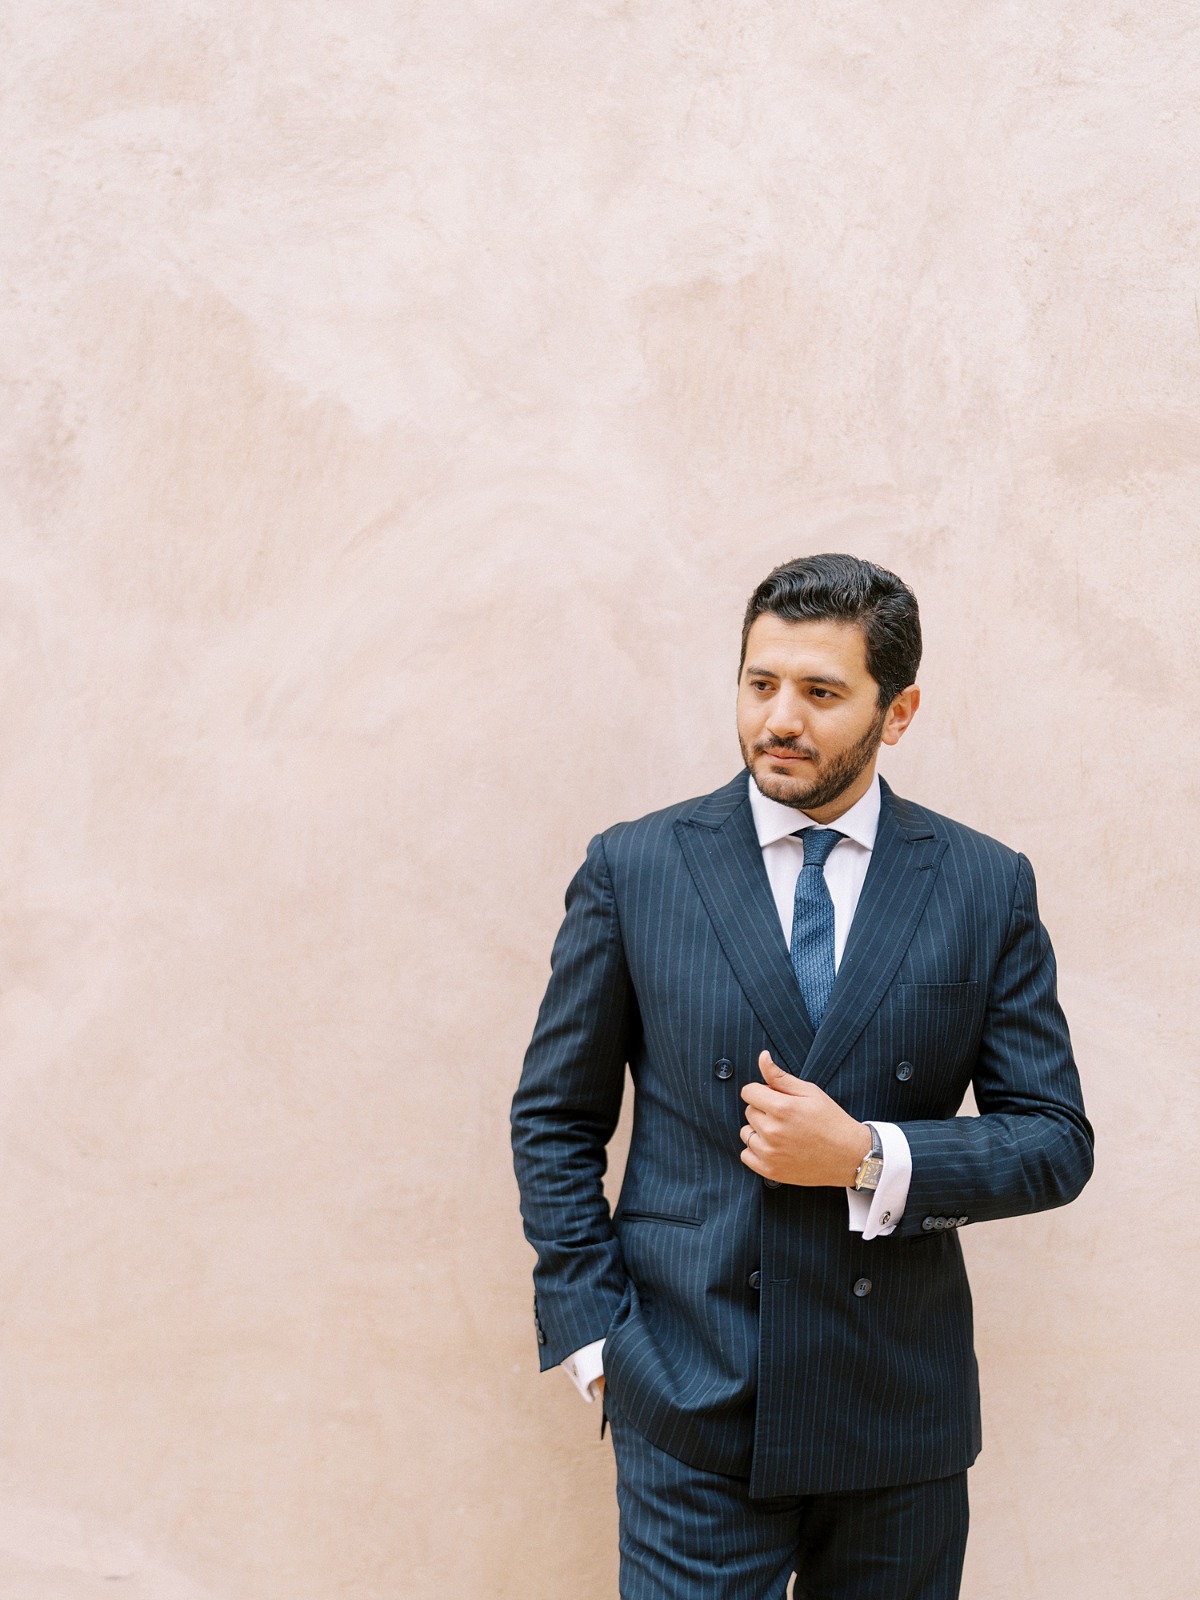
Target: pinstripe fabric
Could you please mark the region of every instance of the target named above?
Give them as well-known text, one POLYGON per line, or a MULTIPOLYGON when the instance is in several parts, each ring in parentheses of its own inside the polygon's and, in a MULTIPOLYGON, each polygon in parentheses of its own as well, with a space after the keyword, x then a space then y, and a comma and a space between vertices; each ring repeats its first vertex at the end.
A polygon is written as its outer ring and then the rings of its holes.
POLYGON ((966 1473, 918 1484, 839 1494, 752 1500, 745 1481, 689 1467, 645 1440, 614 1410, 609 1421, 618 1470, 621 1563, 620 1600, 781 1600, 794 1569, 797 1600, 955 1600, 959 1594, 969 1517, 966 1473))
POLYGON ((942 1478, 965 1469, 980 1447, 969 1291, 955 1228, 933 1228, 925 1219, 980 1221, 1064 1204, 1091 1173, 1091 1140, 1028 862, 998 843, 885 792, 873 857, 828 1006, 815 1035, 799 995, 754 833, 744 773, 716 793, 613 829, 594 840, 570 888, 545 996, 513 1107, 514 1152, 527 1234, 537 1251, 535 1316, 545 1368, 603 1336, 609 1392, 628 1422, 661 1450, 704 1470, 747 1477, 755 1497, 863 1489, 942 1478), (914 1155, 908 1208, 895 1234, 868 1242, 849 1232, 842 1191, 765 1186, 739 1162, 740 1086, 754 1078, 763 1047, 786 1069, 822 1084, 854 1117, 900 1123, 914 1155), (619 1115, 627 1062, 635 1088, 635 1117, 621 1201, 611 1217, 602 1190, 606 1143, 619 1115), (954 1115, 972 1081, 981 1117, 954 1115))
POLYGON ((833 901, 824 877, 824 863, 843 835, 832 829, 803 829, 803 866, 796 880, 790 958, 811 1023, 819 1026, 835 979, 834 946, 835 940, 835 915, 833 901))

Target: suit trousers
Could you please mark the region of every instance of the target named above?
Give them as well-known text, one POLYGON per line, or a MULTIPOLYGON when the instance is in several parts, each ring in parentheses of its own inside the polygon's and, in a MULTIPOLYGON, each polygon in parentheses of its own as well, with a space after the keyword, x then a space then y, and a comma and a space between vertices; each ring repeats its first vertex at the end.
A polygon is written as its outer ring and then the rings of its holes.
POLYGON ((606 1406, 616 1460, 620 1529, 620 1600, 783 1600, 792 1571, 796 1571, 795 1600, 958 1600, 968 1527, 967 1473, 896 1487, 763 1500, 750 1499, 748 1481, 693 1468, 660 1450, 634 1430, 610 1401, 606 1406))

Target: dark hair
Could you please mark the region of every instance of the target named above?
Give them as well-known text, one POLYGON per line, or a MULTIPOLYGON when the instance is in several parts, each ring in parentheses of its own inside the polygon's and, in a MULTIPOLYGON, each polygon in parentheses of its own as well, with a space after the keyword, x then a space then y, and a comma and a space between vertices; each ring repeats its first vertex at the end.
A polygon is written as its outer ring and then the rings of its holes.
POLYGON ((879 687, 878 702, 882 709, 915 680, 922 649, 918 606, 914 594, 895 574, 868 561, 845 554, 821 554, 794 559, 775 568, 755 589, 747 604, 743 624, 739 673, 745 661, 747 639, 753 621, 766 613, 794 622, 826 619, 856 622, 865 633, 867 668, 879 687))

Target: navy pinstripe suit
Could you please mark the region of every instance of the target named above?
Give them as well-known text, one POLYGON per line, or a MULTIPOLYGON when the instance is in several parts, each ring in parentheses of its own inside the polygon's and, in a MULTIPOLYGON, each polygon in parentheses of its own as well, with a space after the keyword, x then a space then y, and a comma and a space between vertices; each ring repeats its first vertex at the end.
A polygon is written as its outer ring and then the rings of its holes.
POLYGON ((916 1483, 962 1472, 980 1449, 979 1410, 970 1295, 955 1226, 1056 1206, 1073 1199, 1090 1175, 1092 1142, 1028 861, 993 840, 884 791, 875 849, 830 1001, 815 1038, 799 995, 764 870, 743 773, 713 794, 611 829, 593 841, 570 889, 551 974, 513 1108, 514 1147, 526 1232, 537 1251, 535 1311, 543 1369, 602 1336, 608 1393, 628 1423, 661 1450, 697 1468, 749 1479, 753 1497, 775 1497, 916 1483), (843 1190, 766 1185, 740 1162, 741 1085, 757 1078, 757 1055, 766 1047, 784 1069, 819 1084, 856 1118, 900 1123, 914 1163, 905 1217, 893 1236, 867 1241, 849 1231, 843 1190), (634 1127, 620 1202, 611 1217, 602 1190, 606 1146, 619 1114, 627 1062, 635 1085, 634 1127), (981 1116, 955 1116, 970 1083, 981 1116))

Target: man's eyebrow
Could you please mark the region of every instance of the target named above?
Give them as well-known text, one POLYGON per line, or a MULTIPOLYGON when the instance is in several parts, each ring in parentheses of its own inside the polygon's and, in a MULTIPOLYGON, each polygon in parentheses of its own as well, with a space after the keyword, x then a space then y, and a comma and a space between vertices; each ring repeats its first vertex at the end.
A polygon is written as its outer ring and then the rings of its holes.
MULTIPOLYGON (((848 690, 849 686, 845 681, 833 675, 813 674, 801 675, 799 681, 814 684, 848 690)), ((748 664, 745 669, 748 676, 757 676, 777 678, 781 675, 772 669, 748 664)))

